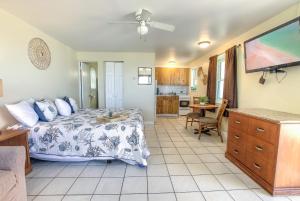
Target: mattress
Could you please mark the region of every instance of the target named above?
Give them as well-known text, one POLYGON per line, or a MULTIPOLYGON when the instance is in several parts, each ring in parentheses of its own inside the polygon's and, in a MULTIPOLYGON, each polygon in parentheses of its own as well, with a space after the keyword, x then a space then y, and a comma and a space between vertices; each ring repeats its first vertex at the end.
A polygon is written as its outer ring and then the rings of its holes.
POLYGON ((150 154, 145 141, 143 119, 141 110, 137 109, 130 109, 119 111, 119 112, 128 114, 128 118, 124 120, 111 123, 99 123, 96 119, 97 116, 103 116, 109 112, 105 109, 99 109, 95 110, 90 109, 80 110, 78 112, 67 117, 59 116, 52 122, 38 122, 34 127, 30 128, 29 141, 30 155, 34 158, 53 161, 76 161, 99 160, 118 159, 133 165, 147 166, 147 159, 150 154))

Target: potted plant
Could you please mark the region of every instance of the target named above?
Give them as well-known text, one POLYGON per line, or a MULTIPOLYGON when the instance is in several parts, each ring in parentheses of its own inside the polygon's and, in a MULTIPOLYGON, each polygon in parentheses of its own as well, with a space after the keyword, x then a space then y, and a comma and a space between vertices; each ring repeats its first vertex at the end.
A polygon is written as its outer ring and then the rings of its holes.
POLYGON ((199 99, 200 105, 204 105, 208 103, 208 97, 206 96, 202 96, 204 97, 199 97, 199 99))

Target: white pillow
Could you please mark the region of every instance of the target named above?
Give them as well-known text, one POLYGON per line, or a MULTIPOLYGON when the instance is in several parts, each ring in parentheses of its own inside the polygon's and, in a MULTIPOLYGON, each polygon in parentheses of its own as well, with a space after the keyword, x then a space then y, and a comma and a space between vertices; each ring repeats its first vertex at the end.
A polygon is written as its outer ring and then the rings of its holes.
POLYGON ((38 115, 40 120, 43 121, 50 122, 48 121, 53 121, 57 115, 58 112, 57 111, 56 107, 51 101, 45 100, 43 101, 36 101, 34 104, 34 109, 38 115))
POLYGON ((55 104, 58 111, 59 115, 64 116, 70 116, 71 114, 71 108, 67 102, 61 99, 55 99, 55 104))
POLYGON ((33 104, 35 103, 35 99, 34 98, 30 98, 25 100, 24 101, 28 103, 29 103, 29 104, 33 109, 33 104))
POLYGON ((32 127, 37 123, 39 118, 35 111, 34 110, 30 105, 29 103, 25 101, 22 101, 16 104, 7 104, 5 105, 8 110, 13 117, 18 121, 26 126, 31 127, 32 127))
POLYGON ((72 107, 74 112, 77 112, 78 110, 78 106, 76 102, 73 98, 69 98, 69 101, 72 107))

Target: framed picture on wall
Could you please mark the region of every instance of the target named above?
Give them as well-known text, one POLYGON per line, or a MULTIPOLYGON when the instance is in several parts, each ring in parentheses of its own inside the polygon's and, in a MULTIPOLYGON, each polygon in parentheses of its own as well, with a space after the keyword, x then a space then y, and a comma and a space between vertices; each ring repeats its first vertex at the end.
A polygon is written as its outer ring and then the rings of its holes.
POLYGON ((152 83, 152 68, 150 67, 138 67, 138 84, 141 85, 151 85, 152 83))

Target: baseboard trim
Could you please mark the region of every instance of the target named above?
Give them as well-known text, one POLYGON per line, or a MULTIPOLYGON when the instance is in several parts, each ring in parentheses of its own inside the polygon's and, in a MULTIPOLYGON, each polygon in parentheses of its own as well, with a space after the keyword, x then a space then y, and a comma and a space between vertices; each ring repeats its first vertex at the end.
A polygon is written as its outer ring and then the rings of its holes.
POLYGON ((180 115, 176 114, 157 114, 156 117, 174 117, 176 118, 180 115))
POLYGON ((145 120, 144 125, 154 125, 154 121, 146 121, 145 120))
POLYGON ((227 142, 228 134, 228 132, 227 131, 223 131, 221 132, 224 142, 227 142))

